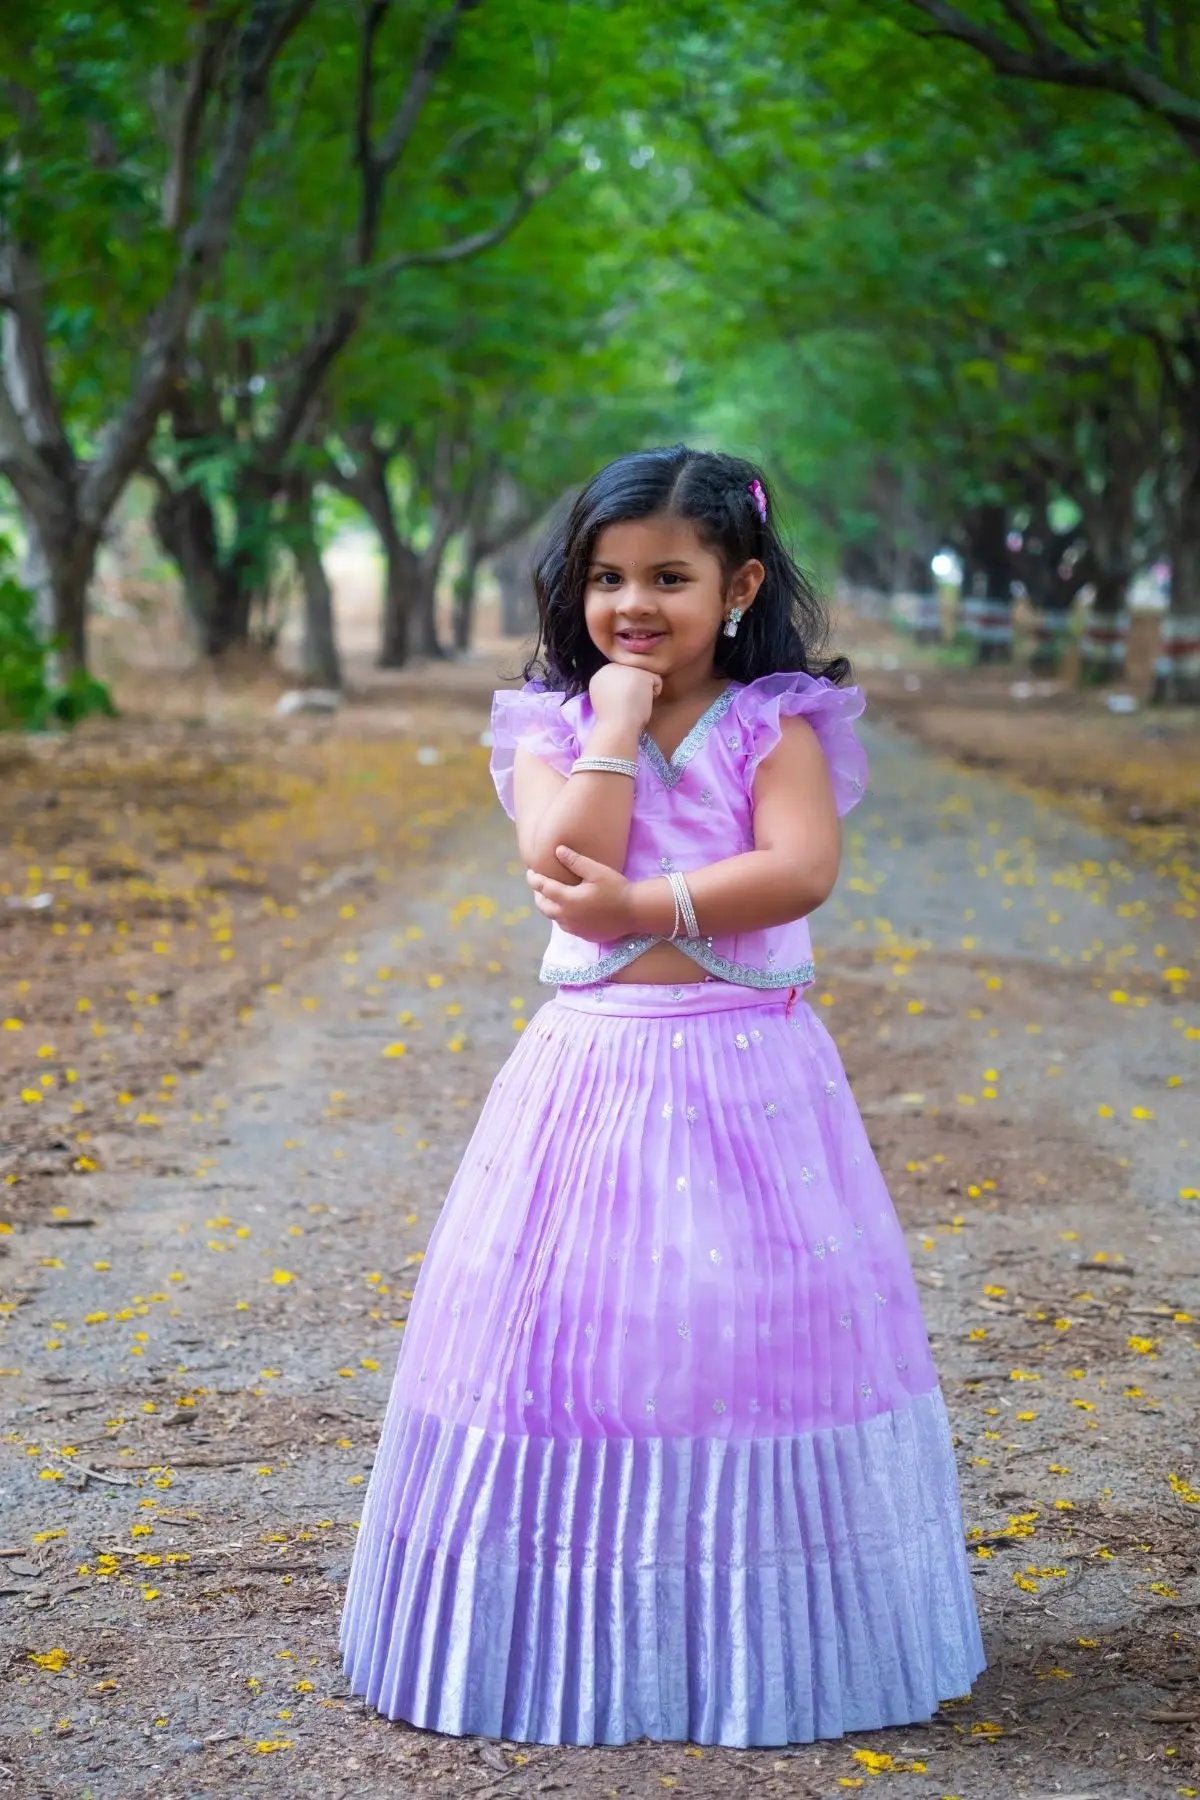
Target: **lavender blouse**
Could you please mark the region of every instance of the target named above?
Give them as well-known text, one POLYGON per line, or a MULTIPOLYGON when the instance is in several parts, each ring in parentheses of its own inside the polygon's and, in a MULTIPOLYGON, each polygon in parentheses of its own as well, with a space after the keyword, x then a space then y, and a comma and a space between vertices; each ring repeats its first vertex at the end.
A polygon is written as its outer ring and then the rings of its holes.
MULTIPOLYGON (((781 738, 781 716, 803 715, 816 732, 828 761, 838 813, 843 816, 865 793, 868 760, 851 722, 865 710, 862 691, 799 672, 780 672, 747 683, 731 682, 699 719, 668 760, 646 732, 641 735, 631 827, 623 873, 631 880, 649 879, 677 869, 685 873, 754 848, 753 789, 757 767, 781 738)), ((595 718, 587 693, 568 699, 531 681, 519 690, 498 690, 493 697, 491 772, 503 808, 513 818, 513 766, 518 743, 565 776, 585 749, 595 718)), ((774 928, 676 941, 676 946, 713 978, 754 988, 807 987, 815 980, 808 920, 803 918, 774 928)), ((576 987, 604 981, 663 938, 635 936, 596 942, 573 936, 554 923, 539 978, 543 983, 576 987)))

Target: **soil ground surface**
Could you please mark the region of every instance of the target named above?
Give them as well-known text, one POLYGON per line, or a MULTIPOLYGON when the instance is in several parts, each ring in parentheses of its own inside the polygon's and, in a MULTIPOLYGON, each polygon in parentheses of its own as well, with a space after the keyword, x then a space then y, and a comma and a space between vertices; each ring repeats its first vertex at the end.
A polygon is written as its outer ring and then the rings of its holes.
POLYGON ((1054 677, 1034 675, 1021 661, 966 668, 944 650, 921 645, 880 618, 857 618, 852 639, 856 674, 869 684, 874 711, 926 747, 975 768, 999 771, 1031 793, 1053 798, 1079 815, 1136 845, 1141 854, 1200 862, 1200 714, 1193 708, 1148 705, 1159 623, 1156 613, 1135 614, 1126 674, 1105 687, 1080 687, 1072 652, 1054 677))
POLYGON ((336 720, 267 721, 255 706, 110 723, 8 754, 0 917, 13 968, 3 1008, 6 1187, 0 1189, 2 1463, 0 1796, 188 1800, 219 1796, 652 1796, 836 1796, 877 1787, 900 1800, 1056 1795, 1126 1800, 1200 1794, 1197 1673, 1200 1008, 1194 1000, 1198 894, 1191 856, 1161 825, 1106 834, 1076 805, 940 755, 883 723, 891 669, 867 666, 872 790, 847 823, 840 887, 814 921, 819 977, 808 998, 832 1029, 905 1227, 956 1437, 969 1553, 990 1665, 971 1695, 946 1703, 932 1722, 782 1750, 728 1751, 673 1743, 590 1750, 443 1738, 382 1720, 347 1694, 334 1639, 353 1535, 422 1249, 490 1083, 547 991, 534 979, 544 937, 486 773, 486 696, 514 654, 362 683, 336 720))

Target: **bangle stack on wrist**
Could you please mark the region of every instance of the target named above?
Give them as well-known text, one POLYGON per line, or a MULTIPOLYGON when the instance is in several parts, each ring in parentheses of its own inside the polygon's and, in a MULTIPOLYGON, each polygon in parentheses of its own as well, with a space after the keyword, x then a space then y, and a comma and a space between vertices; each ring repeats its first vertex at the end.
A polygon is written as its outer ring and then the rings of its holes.
POLYGON ((675 905, 674 925, 670 936, 672 941, 680 937, 680 925, 684 926, 683 935, 688 938, 697 938, 701 935, 691 895, 683 874, 676 871, 667 874, 675 905))
POLYGON ((586 771, 617 773, 636 779, 637 769, 636 760, 614 757, 595 756, 578 758, 572 765, 571 773, 586 771))

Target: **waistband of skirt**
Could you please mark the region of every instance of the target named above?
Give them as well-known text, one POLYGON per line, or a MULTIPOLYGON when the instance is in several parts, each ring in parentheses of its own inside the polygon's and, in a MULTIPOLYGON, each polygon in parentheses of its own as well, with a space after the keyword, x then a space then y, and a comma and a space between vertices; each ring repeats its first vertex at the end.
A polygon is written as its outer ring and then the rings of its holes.
POLYGON ((602 982, 583 987, 557 987, 552 1003, 583 1012, 611 1016, 667 1016, 726 1011, 749 1007, 790 1011, 803 991, 800 987, 763 989, 715 980, 675 985, 625 982, 602 982))

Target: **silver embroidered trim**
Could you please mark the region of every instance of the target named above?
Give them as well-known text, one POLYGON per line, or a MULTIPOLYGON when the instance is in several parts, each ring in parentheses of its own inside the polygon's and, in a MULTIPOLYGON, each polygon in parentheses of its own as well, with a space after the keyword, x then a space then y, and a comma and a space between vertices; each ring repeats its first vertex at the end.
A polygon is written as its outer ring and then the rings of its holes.
POLYGON ((613 972, 624 967, 657 942, 666 941, 650 936, 627 938, 619 947, 586 968, 575 969, 543 962, 539 977, 541 983, 571 986, 589 985, 604 979, 613 972))
POLYGON ((639 741, 639 747, 664 784, 669 787, 676 786, 688 764, 695 755, 709 732, 728 710, 741 690, 741 684, 735 683, 726 688, 700 717, 668 760, 648 732, 642 732, 639 741))
POLYGON ((736 984, 765 989, 804 985, 815 981, 815 964, 810 960, 789 970, 761 970, 747 964, 734 962, 714 952, 705 941, 675 940, 677 948, 708 972, 736 984))
MULTIPOLYGON (((810 960, 785 970, 760 969, 748 964, 736 962, 715 953, 704 939, 690 940, 676 939, 675 947, 710 974, 734 984, 759 989, 775 989, 812 984, 816 976, 815 963, 810 960)), ((573 969, 543 961, 539 977, 540 983, 571 987, 586 986, 604 979, 617 970, 626 966, 655 943, 673 941, 666 938, 638 937, 625 940, 623 945, 585 968, 573 969)))

